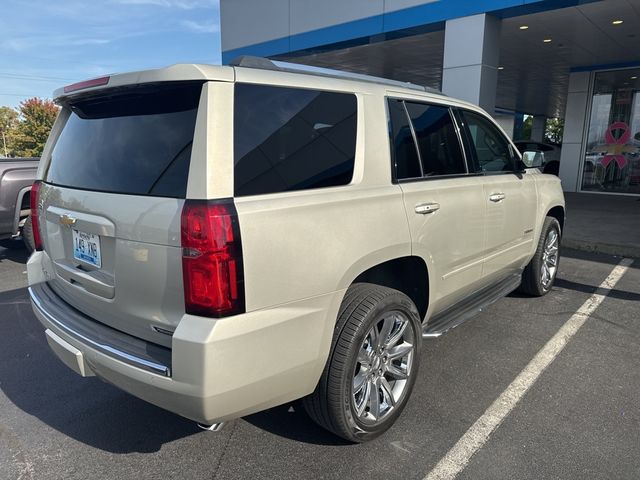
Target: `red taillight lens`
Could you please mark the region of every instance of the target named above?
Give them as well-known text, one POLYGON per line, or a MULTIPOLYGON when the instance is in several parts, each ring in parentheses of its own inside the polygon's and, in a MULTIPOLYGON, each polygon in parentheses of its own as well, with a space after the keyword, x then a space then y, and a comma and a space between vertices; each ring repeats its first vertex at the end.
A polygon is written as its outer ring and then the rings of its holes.
POLYGON ((33 233, 34 245, 36 251, 42 251, 42 239, 40 231, 40 222, 38 209, 38 205, 41 183, 42 182, 38 180, 33 183, 31 188, 30 197, 30 211, 32 226, 33 233))
POLYGON ((222 317, 244 312, 244 291, 241 240, 236 211, 232 200, 215 201, 187 200, 184 205, 181 218, 181 236, 183 252, 182 260, 185 303, 186 313, 212 317, 222 317))

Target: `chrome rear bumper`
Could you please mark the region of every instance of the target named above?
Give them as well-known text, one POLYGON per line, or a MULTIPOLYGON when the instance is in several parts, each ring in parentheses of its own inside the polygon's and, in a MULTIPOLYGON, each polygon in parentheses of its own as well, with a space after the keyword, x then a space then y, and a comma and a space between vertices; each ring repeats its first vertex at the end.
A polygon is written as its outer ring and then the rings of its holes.
POLYGON ((81 343, 115 359, 147 371, 167 377, 171 377, 171 349, 154 344, 119 331, 100 323, 77 310, 63 300, 45 283, 41 283, 28 288, 33 306, 42 317, 53 326, 81 343))

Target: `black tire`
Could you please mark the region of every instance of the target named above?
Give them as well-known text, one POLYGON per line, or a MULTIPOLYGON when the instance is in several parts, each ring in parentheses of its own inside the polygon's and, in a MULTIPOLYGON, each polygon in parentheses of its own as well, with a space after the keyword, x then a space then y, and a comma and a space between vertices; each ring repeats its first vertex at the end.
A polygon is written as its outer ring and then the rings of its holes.
POLYGON ((26 220, 22 229, 22 238, 25 246, 29 254, 33 253, 35 249, 31 216, 29 216, 26 220))
POLYGON ((536 251, 532 259, 523 272, 522 282, 518 291, 534 296, 541 296, 545 295, 551 290, 557 274, 559 264, 560 256, 559 252, 561 236, 561 229, 558 220, 552 217, 546 217, 542 228, 540 237, 536 251), (557 246, 558 250, 555 268, 548 283, 543 281, 543 275, 542 271, 545 254, 545 246, 548 238, 553 232, 557 235, 557 246))
MULTIPOLYGON (((321 378, 314 392, 303 399, 303 404, 310 417, 322 427, 349 441, 358 443, 370 440, 380 435, 390 428, 401 413, 407 402, 417 377, 419 364, 419 353, 421 342, 421 324, 418 311, 413 302, 406 295, 396 290, 367 283, 353 284, 347 291, 342 303, 335 329, 329 357, 321 378), (362 368, 358 356, 373 328, 384 324, 384 318, 388 319, 391 311, 401 315, 393 323, 394 329, 400 325, 406 325, 404 331, 409 335, 413 333, 413 351, 407 378, 401 386, 402 390, 399 394, 394 406, 374 425, 363 423, 355 410, 353 388, 354 377, 362 368)), ((392 338, 395 330, 391 329, 386 338, 392 338)), ((380 399, 379 392, 376 387, 376 396, 380 399)), ((404 333, 401 340, 405 342, 404 333)))

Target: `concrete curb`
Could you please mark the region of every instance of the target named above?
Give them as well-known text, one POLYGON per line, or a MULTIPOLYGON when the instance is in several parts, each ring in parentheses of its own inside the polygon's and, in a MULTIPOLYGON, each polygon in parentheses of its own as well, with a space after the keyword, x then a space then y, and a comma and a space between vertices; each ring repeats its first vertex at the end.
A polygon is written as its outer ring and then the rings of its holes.
POLYGON ((576 239, 563 237, 561 245, 566 248, 587 252, 600 253, 623 257, 640 258, 640 245, 619 245, 603 243, 594 243, 576 239))

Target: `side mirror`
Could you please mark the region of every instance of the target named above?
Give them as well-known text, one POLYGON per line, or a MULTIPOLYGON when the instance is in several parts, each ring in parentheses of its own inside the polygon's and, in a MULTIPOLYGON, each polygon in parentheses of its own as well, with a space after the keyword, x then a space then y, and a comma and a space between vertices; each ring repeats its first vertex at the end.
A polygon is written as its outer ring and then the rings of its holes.
POLYGON ((537 151, 525 151, 522 155, 522 160, 526 168, 541 168, 544 163, 544 153, 537 151))

